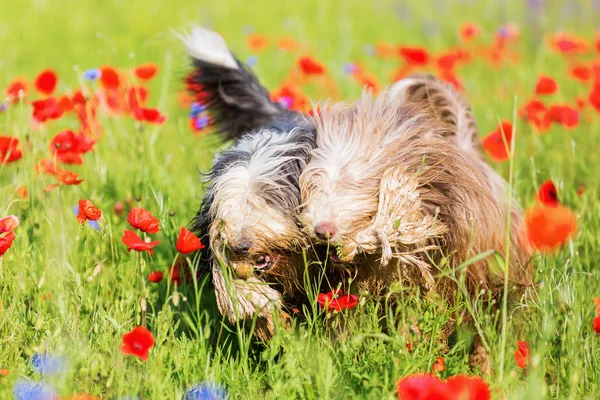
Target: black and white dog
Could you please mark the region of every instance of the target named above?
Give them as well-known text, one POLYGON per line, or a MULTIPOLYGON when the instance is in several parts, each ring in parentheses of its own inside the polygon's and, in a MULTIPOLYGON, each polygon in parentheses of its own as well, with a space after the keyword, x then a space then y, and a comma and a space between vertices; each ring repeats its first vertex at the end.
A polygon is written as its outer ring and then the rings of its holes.
POLYGON ((285 286, 291 258, 307 245, 304 234, 298 227, 296 217, 301 198, 298 179, 315 144, 315 127, 303 115, 272 101, 256 77, 231 54, 223 38, 217 33, 195 26, 189 34, 180 35, 193 64, 193 72, 188 78, 188 87, 202 98, 216 127, 226 138, 236 140, 232 146, 216 156, 213 167, 207 177, 207 185, 202 205, 191 225, 192 230, 209 244, 210 251, 205 256, 210 264, 219 309, 232 322, 258 317, 255 333, 266 340, 274 333, 274 310, 282 310, 281 292, 264 282, 259 276, 266 274, 273 276, 269 281, 285 286))

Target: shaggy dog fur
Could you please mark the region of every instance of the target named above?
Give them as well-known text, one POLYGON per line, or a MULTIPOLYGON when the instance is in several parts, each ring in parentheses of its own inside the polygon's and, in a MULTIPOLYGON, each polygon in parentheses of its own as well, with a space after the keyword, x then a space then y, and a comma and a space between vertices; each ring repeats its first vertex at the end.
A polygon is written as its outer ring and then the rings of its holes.
MULTIPOLYGON (((508 259, 509 279, 513 287, 524 288, 532 284, 531 248, 525 237, 523 216, 517 202, 506 198, 506 182, 480 157, 477 131, 467 104, 452 87, 429 76, 417 75, 400 86, 375 98, 365 93, 355 104, 324 107, 317 119, 317 145, 300 179, 304 210, 301 219, 312 241, 332 246, 336 251, 331 256, 339 268, 356 271, 355 285, 360 289, 383 294, 393 281, 407 281, 419 287, 424 294, 438 296, 453 308, 461 274, 465 274, 469 297, 473 299, 484 293, 483 298, 498 300, 503 288, 502 270, 493 255, 469 263, 475 257, 491 250, 508 259), (506 241, 506 230, 510 231, 510 243, 506 241)), ((443 341, 454 331, 454 323, 450 320, 442 335, 443 341)))
POLYGON ((203 254, 203 261, 210 265, 219 309, 232 323, 258 317, 255 333, 264 339, 274 335, 273 311, 282 309, 281 291, 291 292, 290 282, 298 278, 289 279, 288 266, 300 264, 296 259, 302 247, 306 247, 306 237, 298 227, 295 216, 300 203, 299 176, 315 143, 315 128, 299 114, 271 101, 267 92, 258 81, 230 52, 221 35, 195 26, 190 34, 180 35, 193 62, 193 72, 187 79, 188 87, 209 111, 215 126, 227 138, 236 140, 234 145, 216 156, 213 167, 207 175, 205 195, 202 205, 192 223, 191 229, 209 244, 209 251, 203 254), (265 276, 269 277, 268 282, 280 284, 275 287, 265 283, 265 276))
MULTIPOLYGON (((208 238, 210 245, 210 263, 220 311, 232 322, 257 318, 256 333, 265 340, 274 334, 276 312, 285 319, 289 316, 285 310, 308 300, 302 290, 302 278, 314 276, 320 268, 306 267, 302 250, 310 249, 309 242, 333 245, 338 250, 331 256, 337 266, 325 270, 329 283, 339 283, 351 272, 359 288, 383 294, 393 281, 411 281, 426 293, 437 293, 449 303, 453 303, 460 266, 470 258, 489 250, 505 254, 505 233, 510 219, 511 239, 509 253, 510 282, 523 286, 531 284, 531 270, 527 265, 531 250, 521 233, 523 223, 519 205, 504 198, 506 183, 481 157, 477 131, 468 104, 454 89, 428 75, 415 75, 398 83, 376 98, 366 93, 355 104, 327 106, 310 122, 272 102, 256 78, 233 57, 221 37, 212 32, 196 28, 184 40, 196 70, 189 82, 211 110, 216 127, 238 142, 217 157, 207 180, 209 184, 202 207, 193 223, 193 231, 208 238), (304 210, 300 217, 305 232, 298 226, 297 213, 303 200, 304 210)), ((465 267, 470 296, 475 297, 480 290, 490 290, 493 298, 498 296, 503 278, 493 273, 492 256, 465 267)), ((454 329, 450 323, 444 337, 454 329)), ((316 255, 308 251, 310 260, 316 255)))

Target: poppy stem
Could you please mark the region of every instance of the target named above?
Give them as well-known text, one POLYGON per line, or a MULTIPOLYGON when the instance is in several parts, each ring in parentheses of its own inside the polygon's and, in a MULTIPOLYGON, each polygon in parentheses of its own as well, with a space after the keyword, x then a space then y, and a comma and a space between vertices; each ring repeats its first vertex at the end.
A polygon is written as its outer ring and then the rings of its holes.
MULTIPOLYGON (((510 156, 509 163, 508 198, 507 222, 506 231, 505 253, 504 258, 504 281, 502 301, 502 318, 501 339, 499 380, 502 381, 504 374, 504 367, 507 333, 508 299, 508 291, 510 264, 511 238, 511 221, 512 207, 513 189, 514 167, 514 159, 516 135, 517 111, 517 98, 515 95, 513 110, 512 132, 511 141, 508 151, 510 156)), ((503 139, 506 140, 505 134, 503 133, 503 139)))

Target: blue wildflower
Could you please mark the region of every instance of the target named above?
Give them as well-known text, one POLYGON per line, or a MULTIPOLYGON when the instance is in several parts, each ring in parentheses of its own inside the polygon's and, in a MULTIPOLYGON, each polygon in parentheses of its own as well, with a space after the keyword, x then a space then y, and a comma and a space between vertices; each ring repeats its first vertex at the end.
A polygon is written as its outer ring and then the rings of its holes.
POLYGON ((224 390, 214 384, 211 383, 207 384, 199 384, 189 389, 184 396, 184 400, 222 400, 226 398, 226 394, 224 390))
POLYGON ((348 75, 352 75, 358 72, 358 67, 356 64, 349 62, 350 63, 345 63, 343 69, 345 74, 348 75))
POLYGON ((8 104, 6 103, 1 103, 0 106, 0 112, 4 112, 8 107, 8 104))
POLYGON ((292 107, 293 103, 293 99, 290 97, 286 96, 282 96, 278 99, 278 103, 279 103, 288 109, 292 107))
POLYGON ((56 375, 62 372, 66 369, 67 363, 65 358, 60 356, 56 356, 43 353, 44 354, 37 353, 32 356, 31 362, 33 366, 40 374, 45 375, 56 375))
POLYGON ((90 69, 85 71, 83 74, 83 78, 86 80, 90 81, 94 81, 100 78, 102 74, 101 70, 97 68, 93 68, 95 69, 90 69))
POLYGON ((250 67, 251 67, 255 66, 258 62, 258 56, 254 55, 250 55, 246 60, 245 64, 250 67))
POLYGON ((15 382, 13 389, 13 395, 15 400, 54 400, 56 395, 55 389, 51 385, 41 382, 35 382, 22 378, 15 382))
POLYGON ((200 130, 204 129, 205 128, 209 125, 210 121, 209 117, 205 115, 200 115, 199 117, 195 119, 194 124, 195 129, 200 130))
MULTIPOLYGON (((91 228, 98 231, 101 231, 98 221, 96 221, 88 220, 87 222, 90 227, 91 228)), ((79 207, 78 205, 74 205, 72 209, 73 213, 77 216, 79 213, 79 207)))
POLYGON ((501 26, 497 31, 497 36, 500 38, 506 38, 508 37, 510 33, 507 27, 505 26, 501 26))
POLYGON ((206 108, 203 104, 196 102, 195 102, 191 104, 190 117, 194 117, 198 116, 201 112, 205 110, 206 108))

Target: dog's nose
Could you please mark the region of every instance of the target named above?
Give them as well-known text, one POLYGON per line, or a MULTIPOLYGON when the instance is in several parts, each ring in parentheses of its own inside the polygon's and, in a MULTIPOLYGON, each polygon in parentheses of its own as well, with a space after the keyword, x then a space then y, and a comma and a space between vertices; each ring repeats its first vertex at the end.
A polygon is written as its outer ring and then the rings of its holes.
POLYGON ((329 222, 322 222, 318 224, 317 224, 314 229, 315 234, 319 239, 323 240, 332 239, 335 235, 337 231, 335 226, 333 223, 329 222))
POLYGON ((241 241, 236 244, 230 247, 230 250, 234 253, 238 255, 246 255, 251 247, 251 243, 248 241, 241 241))

